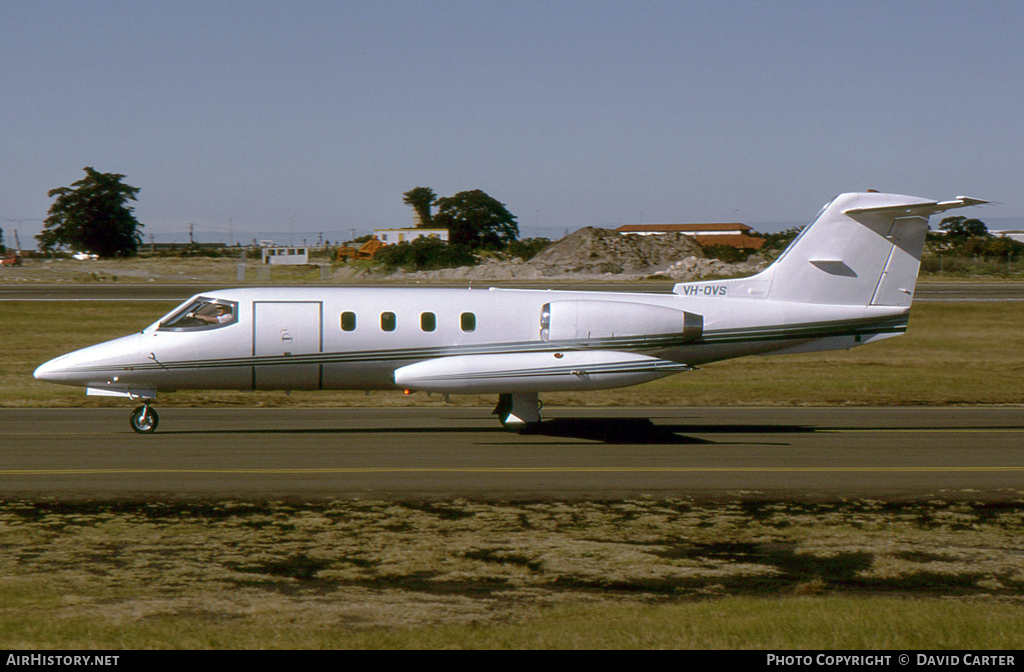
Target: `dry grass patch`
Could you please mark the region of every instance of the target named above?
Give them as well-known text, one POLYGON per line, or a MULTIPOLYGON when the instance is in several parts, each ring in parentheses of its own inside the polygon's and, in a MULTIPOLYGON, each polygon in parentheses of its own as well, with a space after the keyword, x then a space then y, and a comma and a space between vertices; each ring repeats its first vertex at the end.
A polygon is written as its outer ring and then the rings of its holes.
MULTIPOLYGON (((692 646, 710 630, 691 621, 700 602, 728 598, 737 621, 722 625, 711 646, 798 646, 807 628, 799 624, 755 637, 741 623, 760 620, 759 628, 776 628, 777 599, 856 600, 869 596, 955 599, 969 606, 979 601, 1019 618, 1024 588, 1024 496, 1010 505, 947 502, 794 504, 748 501, 720 504, 632 501, 615 502, 490 504, 460 501, 423 503, 339 502, 325 504, 185 503, 6 503, 0 507, 0 646, 34 648, 103 646, 151 647, 423 645, 504 646, 515 630, 518 646, 692 646), (682 620, 667 640, 654 625, 615 638, 623 612, 653 618, 651 609, 665 609, 658 618, 682 620), (423 634, 435 625, 456 628, 439 640, 423 634), (562 633, 567 614, 576 614, 575 634, 562 633), (467 625, 494 627, 484 637, 467 625)), ((889 635, 821 618, 821 646, 904 646, 889 635)), ((929 646, 972 647, 939 622, 932 627, 929 646)), ((870 605, 853 620, 868 620, 870 605)), ((898 611, 898 599, 885 607, 898 611)))

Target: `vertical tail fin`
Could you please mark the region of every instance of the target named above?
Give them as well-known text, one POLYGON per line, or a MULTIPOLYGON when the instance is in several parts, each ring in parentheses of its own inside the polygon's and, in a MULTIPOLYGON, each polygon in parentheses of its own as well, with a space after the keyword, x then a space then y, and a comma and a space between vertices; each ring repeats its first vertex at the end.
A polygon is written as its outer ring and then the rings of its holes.
POLYGON ((929 216, 950 209, 982 204, 988 201, 963 197, 943 202, 908 196, 869 192, 842 194, 829 203, 771 266, 753 280, 767 284, 766 298, 787 301, 848 305, 910 306, 913 297, 929 216))

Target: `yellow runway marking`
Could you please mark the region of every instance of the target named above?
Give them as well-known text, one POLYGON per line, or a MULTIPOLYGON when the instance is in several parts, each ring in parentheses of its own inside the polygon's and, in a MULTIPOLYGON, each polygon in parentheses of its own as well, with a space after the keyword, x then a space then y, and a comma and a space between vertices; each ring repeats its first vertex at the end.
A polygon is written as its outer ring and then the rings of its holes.
POLYGON ((1024 472, 1024 466, 961 466, 899 467, 750 467, 489 467, 469 468, 389 467, 297 469, 290 468, 188 469, 26 469, 0 470, 0 476, 51 475, 129 475, 164 474, 193 475, 197 474, 294 475, 429 473, 745 473, 951 473, 1024 472))
POLYGON ((824 428, 812 430, 813 432, 824 433, 1024 433, 1024 428, 896 428, 890 429, 868 428, 824 428))

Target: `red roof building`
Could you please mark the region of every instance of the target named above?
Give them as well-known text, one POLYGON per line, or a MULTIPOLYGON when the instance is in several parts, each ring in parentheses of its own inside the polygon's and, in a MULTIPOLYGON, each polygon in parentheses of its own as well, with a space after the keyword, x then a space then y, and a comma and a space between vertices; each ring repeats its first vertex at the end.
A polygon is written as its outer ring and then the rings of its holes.
POLYGON ((707 223, 705 224, 661 224, 639 225, 625 225, 618 227, 616 231, 625 235, 655 235, 667 233, 681 233, 695 238, 696 242, 703 246, 726 245, 742 249, 758 249, 765 243, 764 239, 749 235, 753 228, 740 223, 707 223))

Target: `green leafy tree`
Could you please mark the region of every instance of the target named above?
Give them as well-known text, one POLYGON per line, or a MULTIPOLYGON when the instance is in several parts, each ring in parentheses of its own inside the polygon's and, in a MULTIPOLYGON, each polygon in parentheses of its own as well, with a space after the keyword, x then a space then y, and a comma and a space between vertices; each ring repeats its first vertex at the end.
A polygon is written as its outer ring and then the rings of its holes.
POLYGON ((985 248, 995 238, 989 234, 984 223, 976 219, 969 219, 963 216, 944 218, 939 225, 939 231, 929 231, 926 236, 926 252, 930 254, 950 254, 963 256, 986 255, 985 248))
POLYGON ((706 257, 716 259, 728 263, 739 263, 745 261, 757 251, 749 248, 738 248, 731 245, 701 245, 701 249, 706 257))
POLYGON ((438 213, 432 218, 435 226, 449 229, 449 241, 454 245, 466 245, 474 250, 481 249, 501 250, 517 239, 519 234, 515 216, 510 213, 504 205, 481 190, 473 190, 460 192, 451 197, 437 199, 438 213))
POLYGON ((803 226, 796 226, 777 233, 763 234, 757 233, 752 237, 761 237, 766 241, 758 251, 761 255, 767 259, 772 260, 776 258, 786 249, 805 227, 803 226))
POLYGON ((140 189, 123 183, 124 174, 101 173, 90 167, 85 167, 86 177, 67 187, 56 188, 48 192, 49 197, 57 197, 45 221, 43 232, 36 237, 42 250, 50 250, 66 245, 73 250, 91 252, 103 257, 134 256, 141 242, 141 225, 133 215, 133 208, 128 205, 128 201, 134 201, 140 189))
POLYGON ((436 238, 421 237, 409 242, 403 242, 382 248, 375 256, 375 260, 389 269, 402 268, 412 271, 416 271, 475 265, 476 259, 468 246, 447 243, 436 238))
POLYGON ((430 227, 432 221, 431 206, 435 203, 436 195, 431 188, 424 187, 416 187, 411 190, 403 194, 403 202, 412 207, 418 216, 419 221, 418 227, 430 227))
POLYGON ((551 245, 552 241, 546 238, 540 237, 536 238, 529 238, 512 241, 506 249, 507 253, 512 257, 518 257, 525 261, 529 260, 551 245))
POLYGON ((1012 239, 1004 236, 990 236, 985 241, 981 254, 988 256, 993 256, 1008 259, 1020 258, 1024 252, 1024 243, 1012 239))
POLYGON ((986 225, 981 221, 977 219, 969 219, 963 216, 944 218, 940 223, 939 228, 944 231, 947 238, 954 243, 972 237, 985 237, 989 235, 986 225))

